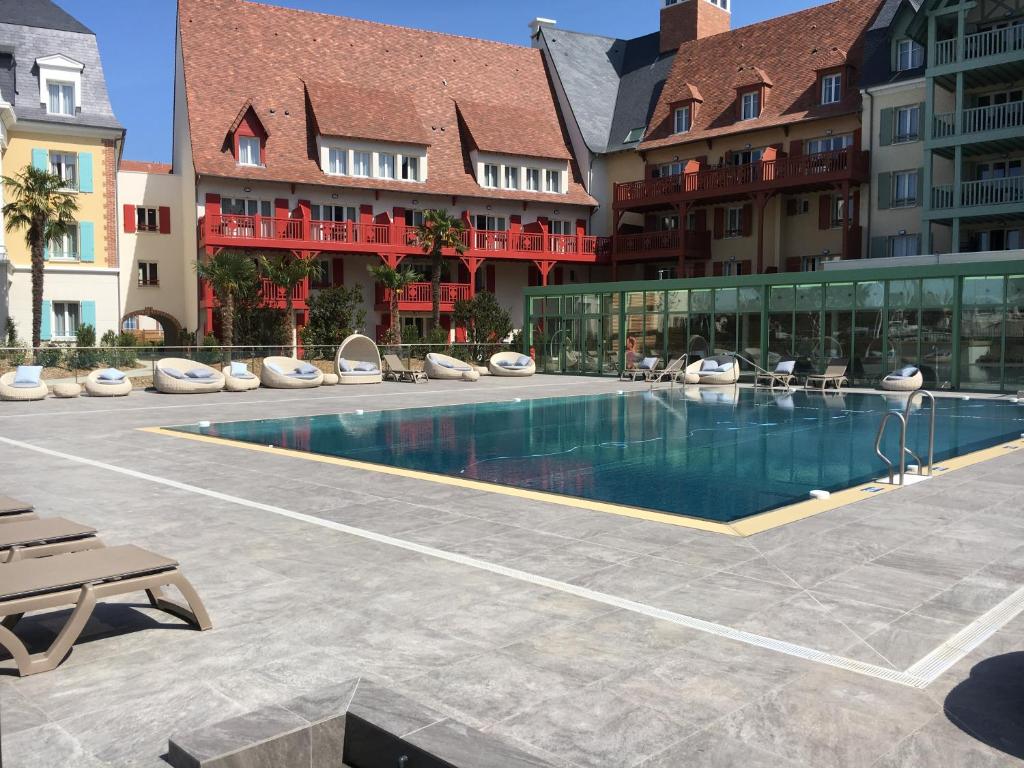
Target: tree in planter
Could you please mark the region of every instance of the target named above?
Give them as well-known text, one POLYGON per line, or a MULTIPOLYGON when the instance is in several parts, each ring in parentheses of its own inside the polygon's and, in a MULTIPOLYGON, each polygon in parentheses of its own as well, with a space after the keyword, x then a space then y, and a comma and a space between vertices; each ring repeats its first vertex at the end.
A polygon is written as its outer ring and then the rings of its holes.
POLYGON ((75 196, 64 189, 68 185, 60 176, 29 166, 13 177, 2 177, 9 202, 3 206, 6 231, 11 232, 20 229, 25 229, 25 241, 31 253, 32 316, 32 346, 37 349, 41 344, 42 309, 44 286, 45 251, 47 244, 68 234, 75 226, 75 215, 78 209, 75 196))
POLYGON ((475 347, 472 355, 479 359, 481 346, 499 343, 513 331, 513 324, 509 312, 499 304, 494 294, 486 291, 477 293, 471 300, 461 300, 455 303, 453 310, 453 320, 456 326, 465 328, 467 342, 475 347))
POLYGON ((314 259, 305 259, 292 256, 278 255, 272 258, 260 255, 260 273, 276 286, 284 289, 285 293, 287 338, 289 346, 295 336, 293 301, 292 295, 295 288, 307 279, 314 280, 320 277, 323 269, 322 263, 314 259))
POLYGON ((440 291, 443 263, 443 250, 448 248, 459 254, 465 253, 466 245, 463 240, 463 234, 466 230, 464 223, 444 210, 429 210, 424 213, 423 224, 416 228, 416 240, 425 253, 431 257, 432 324, 435 329, 440 323, 440 291))
POLYGON ((418 282, 422 279, 421 274, 411 267, 407 266, 395 269, 386 264, 368 266, 368 270, 377 282, 390 291, 389 308, 391 322, 387 338, 381 340, 386 343, 402 345, 402 330, 400 318, 399 302, 403 292, 412 284, 418 282))
POLYGON ((364 326, 366 313, 364 308, 362 290, 359 285, 350 287, 340 286, 321 290, 309 299, 309 324, 302 329, 301 335, 307 359, 324 359, 333 358, 334 352, 346 337, 361 330, 364 326))
POLYGON ((198 276, 210 283, 221 304, 222 343, 229 348, 234 343, 234 322, 236 299, 242 294, 253 289, 258 276, 256 266, 251 256, 243 251, 223 250, 205 261, 197 261, 195 265, 198 276))

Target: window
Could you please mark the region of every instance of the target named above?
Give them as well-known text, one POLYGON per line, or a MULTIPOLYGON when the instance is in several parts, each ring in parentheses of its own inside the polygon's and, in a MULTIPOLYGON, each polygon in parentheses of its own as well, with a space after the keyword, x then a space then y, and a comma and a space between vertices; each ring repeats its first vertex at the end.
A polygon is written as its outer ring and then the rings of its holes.
POLYGON ((842 96, 841 91, 842 75, 837 73, 823 76, 822 81, 821 104, 831 104, 838 103, 842 96))
POLYGON ((388 153, 380 153, 378 156, 378 177, 386 179, 395 179, 395 155, 388 153))
POLYGON ((260 141, 258 137, 246 136, 242 136, 238 138, 238 164, 246 166, 260 166, 260 141))
POLYGON ((485 164, 483 168, 484 175, 483 186, 490 188, 497 188, 499 185, 499 166, 495 164, 485 164))
POLYGON ((123 320, 122 327, 122 331, 137 331, 139 328, 139 323, 138 316, 131 316, 123 320))
POLYGON ((159 285, 158 272, 158 267, 157 263, 149 262, 139 262, 138 285, 142 287, 159 285))
POLYGON ((920 137, 920 105, 916 105, 898 108, 896 112, 895 129, 894 141, 897 143, 917 141, 920 137))
POLYGON ((74 338, 78 332, 80 313, 80 308, 78 302, 54 302, 52 306, 53 320, 53 337, 63 339, 74 338))
POLYGON ((508 166, 504 168, 504 186, 506 189, 515 190, 519 188, 519 180, 520 168, 508 166))
POLYGON ((896 69, 900 72, 918 68, 922 66, 924 61, 924 48, 915 41, 909 39, 899 40, 897 47, 897 64, 896 69))
POLYGON ((568 245, 567 240, 560 236, 569 236, 575 234, 575 228, 569 220, 556 220, 554 219, 549 221, 548 231, 549 235, 558 236, 550 238, 549 249, 555 252, 565 252, 568 245))
POLYGON ((52 240, 49 246, 49 255, 51 260, 77 260, 79 257, 78 230, 77 225, 73 225, 63 237, 52 240))
POLYGON ((915 234, 913 235, 901 235, 890 237, 889 248, 889 254, 893 257, 915 256, 920 254, 920 235, 915 234))
POLYGON ((424 210, 415 210, 407 209, 405 212, 405 222, 406 226, 417 227, 422 226, 424 222, 424 210))
POLYGON ((760 93, 756 91, 751 91, 741 95, 741 120, 750 120, 758 118, 761 110, 760 101, 760 93))
POLYGON ((47 108, 49 114, 66 115, 71 116, 75 115, 74 85, 70 83, 63 83, 50 81, 48 84, 48 101, 47 108))
POLYGON ((839 227, 844 224, 846 216, 845 212, 847 206, 847 202, 843 195, 833 196, 831 208, 832 227, 839 227))
POLYGON ((759 162, 763 154, 763 150, 759 149, 753 150, 746 150, 730 153, 730 165, 747 165, 759 162))
POLYGON ((683 170, 683 166, 682 162, 673 162, 660 165, 658 169, 657 177, 664 178, 682 174, 683 170))
POLYGON ((50 172, 59 177, 64 181, 63 188, 74 190, 78 188, 77 173, 77 164, 78 158, 76 153, 50 152, 50 172))
POLYGON ((254 216, 259 215, 265 217, 272 217, 273 213, 272 203, 268 200, 261 201, 253 199, 233 198, 222 198, 221 205, 222 215, 245 216, 254 216))
POLYGON ((529 191, 540 192, 540 170, 535 168, 526 168, 526 190, 529 191))
POLYGON ((852 146, 853 140, 852 134, 845 134, 838 136, 830 136, 809 140, 807 143, 806 153, 810 155, 836 151, 840 151, 852 146))
POLYGON ((401 166, 401 179, 411 181, 420 181, 420 176, 419 168, 420 166, 420 161, 418 157, 413 157, 403 156, 401 166))
POLYGON ((623 143, 627 144, 641 141, 645 134, 645 127, 638 127, 630 130, 623 143))
POLYGON ((334 148, 328 149, 328 173, 335 175, 347 175, 348 171, 348 151, 344 149, 334 148))
POLYGON ((140 232, 155 232, 159 231, 158 218, 158 209, 152 208, 136 207, 136 230, 140 232))
POLYGON ((549 193, 561 193, 561 172, 557 171, 547 170, 545 173, 545 191, 549 193))
POLYGON ((371 153, 364 151, 355 151, 353 154, 353 170, 352 175, 358 177, 371 177, 371 153))
POLYGON ((676 108, 674 115, 674 132, 678 134, 688 132, 691 127, 691 108, 687 106, 676 108))
POLYGON ((742 207, 729 207, 726 212, 726 237, 738 237, 742 236, 743 227, 742 216, 742 207))
POLYGON ((918 205, 918 170, 898 172, 893 174, 894 191, 893 198, 893 207, 912 207, 918 205))

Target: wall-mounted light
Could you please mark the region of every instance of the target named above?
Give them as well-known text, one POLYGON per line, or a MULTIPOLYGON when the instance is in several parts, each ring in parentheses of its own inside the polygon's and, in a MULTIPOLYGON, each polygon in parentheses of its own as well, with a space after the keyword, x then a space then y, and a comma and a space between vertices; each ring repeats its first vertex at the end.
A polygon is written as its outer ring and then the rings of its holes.
POLYGON ((748 143, 746 144, 745 145, 745 149, 750 150, 752 147, 753 146, 749 143, 748 143))
POLYGON ((825 134, 829 136, 833 135, 833 129, 827 129, 825 132, 825 134))
POLYGON ((904 229, 902 229, 898 231, 898 235, 903 236, 907 234, 907 231, 904 229))
POLYGON ((337 199, 339 198, 339 194, 337 193, 333 193, 332 195, 332 199, 337 199))
POLYGON ((828 249, 826 249, 822 252, 824 256, 829 256, 830 254, 830 250, 828 249))
POLYGON ((676 156, 673 156, 673 161, 679 161, 679 159, 680 159, 678 155, 674 155, 676 156))
POLYGON ((553 215, 557 215, 556 216, 560 214, 560 210, 559 209, 555 209, 553 212, 553 215))
POLYGON ((413 199, 411 204, 416 207, 419 203, 419 201, 415 199, 413 199))
POLYGON ((251 193, 252 189, 251 187, 244 187, 244 192, 249 193, 251 193))
POLYGON ((485 209, 489 211, 492 210, 492 206, 491 205, 487 205, 485 209))

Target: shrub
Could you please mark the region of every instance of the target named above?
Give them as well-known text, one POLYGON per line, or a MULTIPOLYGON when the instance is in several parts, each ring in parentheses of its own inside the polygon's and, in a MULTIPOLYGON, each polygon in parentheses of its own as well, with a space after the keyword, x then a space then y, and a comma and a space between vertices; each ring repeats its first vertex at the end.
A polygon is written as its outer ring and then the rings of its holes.
POLYGON ((131 332, 116 333, 112 330, 108 330, 101 339, 102 348, 99 352, 100 362, 107 366, 117 368, 134 368, 137 364, 137 358, 135 350, 130 348, 138 345, 137 337, 131 332))
POLYGON ((55 345, 46 345, 36 351, 35 360, 36 358, 36 364, 45 368, 61 368, 64 361, 64 349, 55 345))
POLYGON ((197 348, 194 354, 195 360, 208 365, 217 362, 220 357, 219 340, 212 334, 207 334, 204 338, 201 346, 197 348))
POLYGON ((357 285, 350 287, 342 286, 324 289, 309 299, 309 323, 301 332, 301 339, 307 359, 332 359, 336 349, 347 336, 360 331, 364 326, 366 313, 363 304, 362 287, 357 285))
POLYGON ((100 354, 96 349, 96 334, 94 326, 87 324, 83 324, 78 327, 76 334, 76 349, 69 354, 69 361, 72 367, 79 369, 89 369, 95 366, 100 360, 100 354))

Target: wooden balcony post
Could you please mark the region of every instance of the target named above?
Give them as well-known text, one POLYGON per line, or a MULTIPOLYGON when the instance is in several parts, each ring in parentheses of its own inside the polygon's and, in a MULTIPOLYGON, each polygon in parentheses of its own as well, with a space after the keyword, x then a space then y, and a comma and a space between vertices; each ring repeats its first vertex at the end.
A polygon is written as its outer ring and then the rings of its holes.
MULTIPOLYGON (((541 286, 548 286, 548 278, 551 271, 555 267, 556 262, 552 260, 535 260, 534 262, 541 274, 541 286)), ((613 270, 614 268, 614 262, 613 264, 613 270)))
MULTIPOLYGON (((678 221, 679 248, 678 255, 678 276, 682 276, 685 272, 685 261, 687 254, 687 250, 686 237, 687 233, 686 224, 691 204, 687 202, 683 202, 676 206, 678 221)), ((689 161, 692 163, 696 161, 689 161)), ((689 167, 690 163, 686 165, 689 167)))
POLYGON ((757 268, 757 273, 760 274, 764 272, 764 242, 765 220, 765 214, 767 203, 774 195, 770 193, 760 192, 755 195, 755 200, 758 212, 758 225, 757 258, 756 262, 757 268))
POLYGON ((849 224, 852 219, 850 208, 850 187, 849 183, 844 181, 841 187, 842 198, 844 202, 843 207, 842 235, 841 244, 841 259, 845 260, 847 257, 849 224))
POLYGON ((464 255, 459 258, 465 265, 469 272, 469 296, 471 299, 475 296, 476 288, 476 272, 486 259, 482 257, 464 255))

